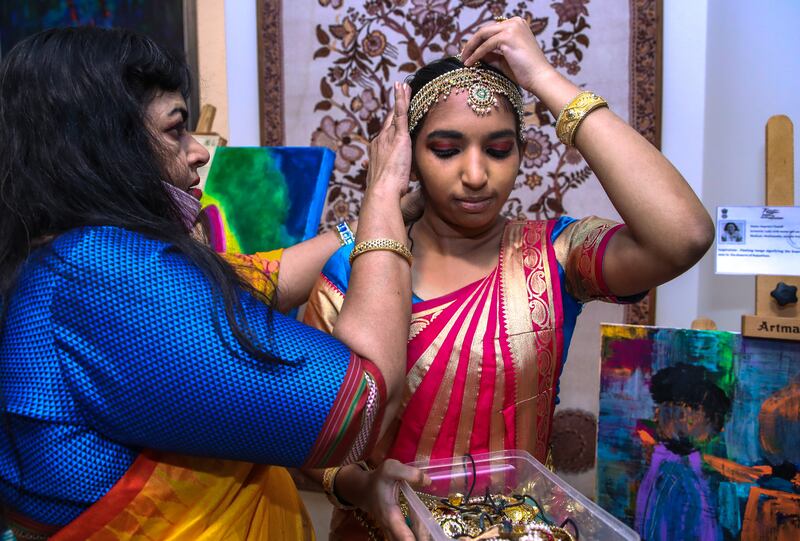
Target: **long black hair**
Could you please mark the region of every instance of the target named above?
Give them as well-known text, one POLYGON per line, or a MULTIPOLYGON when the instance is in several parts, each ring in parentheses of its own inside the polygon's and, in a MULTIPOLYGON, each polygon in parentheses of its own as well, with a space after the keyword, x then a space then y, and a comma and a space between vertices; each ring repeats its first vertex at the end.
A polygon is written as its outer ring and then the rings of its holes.
POLYGON ((161 182, 168 178, 160 147, 148 125, 146 111, 151 100, 161 92, 180 92, 186 99, 190 86, 190 70, 183 59, 144 36, 128 30, 83 27, 48 30, 25 39, 10 51, 0 66, 0 258, 0 305, 5 309, 19 269, 36 244, 77 227, 102 225, 122 227, 168 243, 199 267, 223 297, 226 316, 239 344, 257 359, 275 361, 250 334, 245 318, 241 318, 240 287, 260 295, 235 274, 234 270, 205 245, 193 239, 181 221, 180 211, 161 182))

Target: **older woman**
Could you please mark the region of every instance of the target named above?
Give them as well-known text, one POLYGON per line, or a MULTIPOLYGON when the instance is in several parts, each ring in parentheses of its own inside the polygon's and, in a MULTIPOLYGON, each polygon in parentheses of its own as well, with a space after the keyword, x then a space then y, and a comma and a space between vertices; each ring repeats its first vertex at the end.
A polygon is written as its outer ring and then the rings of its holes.
MULTIPOLYGON (((286 470, 266 465, 323 466, 356 460, 369 452, 397 408, 402 381, 410 303, 410 271, 405 259, 387 249, 371 249, 354 264, 350 295, 333 338, 273 311, 261 289, 241 279, 234 268, 189 234, 197 205, 189 195, 209 154, 186 130, 188 71, 184 63, 143 36, 126 31, 84 28, 47 31, 25 40, 6 55, 0 68, 0 303, 0 388, 4 425, 0 437, 0 493, 4 514, 21 539, 269 539, 314 537, 286 470), (378 316, 388 325, 363 332, 378 316)), ((398 202, 407 185, 411 151, 405 121, 407 94, 398 84, 394 123, 387 123, 372 148, 374 170, 358 228, 358 239, 394 246, 406 240, 398 202)), ((288 250, 261 283, 277 282, 278 304, 288 307, 303 301, 326 259, 340 243, 332 234, 288 250)))

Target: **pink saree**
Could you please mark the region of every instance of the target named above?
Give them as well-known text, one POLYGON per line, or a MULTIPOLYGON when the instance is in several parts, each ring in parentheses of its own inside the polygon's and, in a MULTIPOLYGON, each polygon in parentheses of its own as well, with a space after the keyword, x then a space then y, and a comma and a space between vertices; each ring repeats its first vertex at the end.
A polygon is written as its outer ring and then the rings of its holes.
MULTIPOLYGON (((565 311, 559 263, 566 281, 565 290, 573 299, 572 305, 599 297, 612 300, 602 280, 602 257, 609 239, 620 226, 605 220, 590 218, 574 222, 544 221, 517 221, 507 223, 496 268, 486 277, 444 296, 414 303, 408 346, 407 381, 400 414, 369 459, 373 464, 390 457, 402 462, 449 457, 508 449, 525 449, 543 463, 547 460, 552 419, 565 350, 564 325, 573 326, 579 309, 565 311), (556 227, 563 228, 554 243, 550 241, 556 227)), ((306 323, 331 331, 346 287, 324 272, 306 310, 306 323)), ((366 539, 367 532, 351 512, 334 511, 331 539, 366 539)))

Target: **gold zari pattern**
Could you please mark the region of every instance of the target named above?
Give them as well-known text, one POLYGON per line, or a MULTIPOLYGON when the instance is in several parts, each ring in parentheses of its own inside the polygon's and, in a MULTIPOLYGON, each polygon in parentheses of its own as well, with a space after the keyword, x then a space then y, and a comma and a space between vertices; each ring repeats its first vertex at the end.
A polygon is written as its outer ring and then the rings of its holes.
POLYGON ((412 133, 424 115, 441 99, 446 100, 454 89, 458 93, 465 90, 468 92, 468 103, 471 109, 479 116, 487 115, 499 105, 496 94, 501 94, 507 97, 514 108, 518 117, 520 135, 524 130, 524 107, 521 95, 515 84, 505 77, 493 71, 477 66, 457 69, 439 76, 428 83, 412 98, 409 108, 409 131, 412 133))
POLYGON ((606 100, 594 93, 589 91, 585 91, 580 93, 569 103, 563 108, 558 117, 556 128, 556 133, 560 141, 566 145, 573 146, 575 134, 579 126, 586 116, 593 111, 599 108, 608 106, 606 100))

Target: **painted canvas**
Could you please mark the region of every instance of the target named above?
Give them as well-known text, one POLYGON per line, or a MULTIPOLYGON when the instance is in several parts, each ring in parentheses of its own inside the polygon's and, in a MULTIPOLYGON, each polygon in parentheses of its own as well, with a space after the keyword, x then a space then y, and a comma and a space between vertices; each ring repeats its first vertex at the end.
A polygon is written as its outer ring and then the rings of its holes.
POLYGON ((331 150, 317 147, 220 147, 216 151, 213 164, 203 187, 201 202, 203 206, 202 219, 212 244, 218 252, 252 253, 287 247, 314 236, 317 232, 335 156, 331 150))
POLYGON ((645 541, 670 540, 746 540, 800 540, 800 347, 790 342, 744 338, 734 333, 617 325, 603 325, 600 406, 598 433, 598 504, 635 528, 645 541))
POLYGON ((40 0, 33 2, 26 0, 4 0, 0 5, 0 54, 7 52, 20 40, 41 30, 49 28, 86 25, 102 27, 110 27, 114 26, 134 29, 149 35, 161 43, 178 51, 184 51, 184 0, 171 0, 156 2, 145 0, 40 0))
MULTIPOLYGON (((134 30, 145 34, 169 49, 184 54, 190 66, 197 66, 197 49, 195 0, 164 0, 156 2, 149 0, 3 0, 0 4, 0 58, 10 51, 14 45, 23 39, 45 29, 61 27, 92 26, 107 28, 118 27, 134 30)), ((196 79, 193 77, 191 96, 189 102, 190 119, 197 119, 199 111, 199 90, 196 79)))

